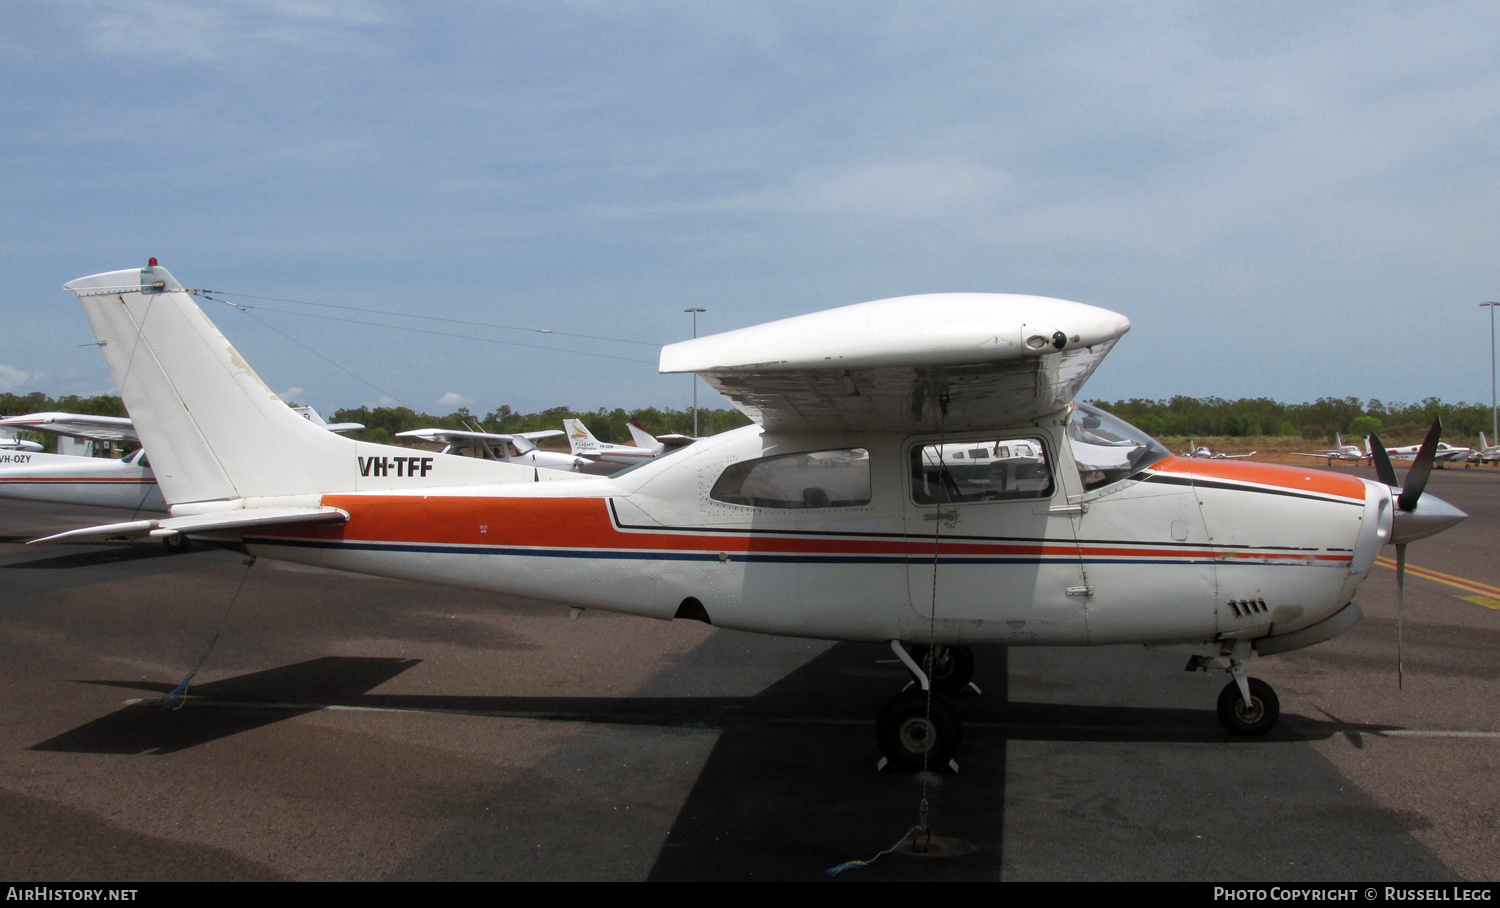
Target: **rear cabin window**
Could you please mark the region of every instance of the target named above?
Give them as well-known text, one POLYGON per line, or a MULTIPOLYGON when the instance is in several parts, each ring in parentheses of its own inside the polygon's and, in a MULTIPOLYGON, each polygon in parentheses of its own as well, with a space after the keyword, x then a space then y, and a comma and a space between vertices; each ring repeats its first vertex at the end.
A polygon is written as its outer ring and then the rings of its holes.
POLYGON ((920 446, 911 450, 911 472, 914 502, 918 504, 1050 498, 1053 492, 1053 477, 1041 440, 1008 438, 978 443, 971 441, 920 446))
POLYGON ((712 499, 724 503, 764 508, 789 509, 815 509, 864 506, 871 501, 871 484, 868 451, 861 448, 780 455, 738 463, 726 468, 709 492, 712 499))

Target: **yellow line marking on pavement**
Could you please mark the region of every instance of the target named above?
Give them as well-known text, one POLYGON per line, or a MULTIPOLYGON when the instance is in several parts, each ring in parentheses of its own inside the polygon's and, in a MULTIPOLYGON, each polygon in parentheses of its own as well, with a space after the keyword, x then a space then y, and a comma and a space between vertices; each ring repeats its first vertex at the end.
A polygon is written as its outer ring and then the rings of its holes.
POLYGON ((1468 596, 1459 596, 1460 599, 1474 603, 1490 609, 1500 610, 1500 600, 1486 596, 1472 595, 1468 596))
MULTIPOLYGON (((1418 567, 1408 563, 1405 568, 1409 574, 1454 587, 1489 598, 1500 600, 1500 587, 1490 585, 1426 568, 1418 567)), ((1396 563, 1393 558, 1377 557, 1376 564, 1395 570, 1396 563)))

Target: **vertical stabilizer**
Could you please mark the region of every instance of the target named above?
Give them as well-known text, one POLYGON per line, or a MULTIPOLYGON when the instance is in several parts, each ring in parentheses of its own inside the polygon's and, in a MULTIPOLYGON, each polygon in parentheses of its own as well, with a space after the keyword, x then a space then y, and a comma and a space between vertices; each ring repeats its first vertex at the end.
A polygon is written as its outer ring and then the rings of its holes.
POLYGON ((166 269, 152 263, 150 267, 91 275, 65 284, 80 300, 169 505, 356 491, 417 488, 531 480, 531 471, 517 466, 355 441, 326 431, 294 412, 263 382, 166 269))
POLYGON ((632 422, 627 424, 635 446, 658 455, 664 450, 665 445, 643 427, 636 423, 632 422))
POLYGON ((600 445, 598 441, 581 421, 577 419, 564 419, 564 426, 570 446, 570 453, 576 456, 596 454, 600 451, 600 445))

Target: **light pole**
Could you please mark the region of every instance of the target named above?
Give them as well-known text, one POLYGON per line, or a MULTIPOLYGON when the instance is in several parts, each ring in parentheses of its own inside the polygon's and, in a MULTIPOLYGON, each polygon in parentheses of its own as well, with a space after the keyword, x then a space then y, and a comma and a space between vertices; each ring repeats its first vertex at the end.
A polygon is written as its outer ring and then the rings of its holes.
MULTIPOLYGON (((694 437, 698 437, 699 433, 697 406, 697 377, 695 373, 693 376, 693 402, 692 406, 693 418, 693 433, 694 437)), ((706 312, 706 309, 700 308, 687 308, 682 311, 692 314, 693 332, 693 338, 696 339, 696 324, 697 314, 706 312)))
POLYGON ((1492 350, 1492 435, 1497 439, 1496 444, 1500 444, 1500 409, 1497 409, 1496 400, 1496 359, 1495 336, 1495 322, 1494 315, 1496 306, 1500 306, 1500 302, 1491 301, 1478 304, 1482 307, 1488 307, 1490 311, 1492 350))

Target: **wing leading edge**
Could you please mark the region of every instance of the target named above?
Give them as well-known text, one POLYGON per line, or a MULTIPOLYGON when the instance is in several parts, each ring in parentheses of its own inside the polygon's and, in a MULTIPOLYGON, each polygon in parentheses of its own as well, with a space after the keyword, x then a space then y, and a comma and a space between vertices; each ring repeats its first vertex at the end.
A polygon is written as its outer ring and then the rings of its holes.
POLYGON ((1018 423, 1054 412, 1072 400, 1115 342, 1129 330, 1129 321, 1119 314, 1093 306, 1051 298, 1006 294, 958 293, 902 297, 842 307, 670 345, 661 353, 661 373, 695 372, 769 432, 958 431, 1018 423))

